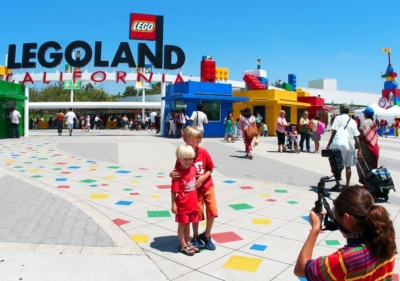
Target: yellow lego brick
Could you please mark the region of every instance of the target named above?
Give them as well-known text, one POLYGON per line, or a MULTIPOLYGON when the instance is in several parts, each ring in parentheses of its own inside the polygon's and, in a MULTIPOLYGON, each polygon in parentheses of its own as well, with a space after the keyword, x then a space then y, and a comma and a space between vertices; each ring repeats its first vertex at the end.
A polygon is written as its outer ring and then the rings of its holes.
POLYGON ((256 272, 263 260, 259 258, 254 258, 235 255, 232 255, 230 259, 223 265, 223 268, 233 269, 238 270, 252 272, 256 272))
POLYGON ((396 79, 396 77, 386 77, 386 81, 395 81, 396 79))
POLYGON ((216 67, 216 79, 219 80, 228 80, 229 78, 229 69, 227 68, 216 67))
POLYGON ((3 76, 7 74, 7 68, 3 66, 0 66, 0 75, 4 75, 3 76))

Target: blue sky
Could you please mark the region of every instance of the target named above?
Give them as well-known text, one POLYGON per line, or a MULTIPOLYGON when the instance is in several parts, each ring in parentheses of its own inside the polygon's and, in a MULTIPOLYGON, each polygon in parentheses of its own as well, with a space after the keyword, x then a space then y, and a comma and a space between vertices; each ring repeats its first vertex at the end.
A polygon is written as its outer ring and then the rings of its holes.
MULTIPOLYGON (((400 26, 397 16, 400 10, 400 1, 365 1, 283 0, 257 0, 249 1, 205 0, 201 1, 183 0, 110 1, 76 0, 63 1, 57 0, 2 1, 0 22, 2 27, 0 46, 0 65, 4 64, 6 52, 9 44, 17 44, 17 61, 21 59, 22 43, 36 42, 40 45, 48 41, 58 41, 64 48, 70 43, 76 40, 87 41, 93 48, 95 41, 103 41, 103 58, 112 60, 120 42, 129 42, 133 53, 136 57, 138 41, 129 40, 128 35, 130 13, 164 15, 164 44, 179 46, 186 53, 186 61, 183 67, 183 75, 200 76, 200 63, 202 55, 211 55, 219 67, 229 67, 231 80, 242 80, 244 70, 256 69, 256 59, 261 58, 262 69, 267 70, 270 83, 277 80, 288 81, 287 75, 292 73, 297 75, 297 87, 307 87, 309 81, 321 78, 332 78, 337 79, 338 90, 357 91, 380 94, 383 87, 384 79, 380 78, 380 72, 385 72, 388 63, 387 54, 380 51, 381 47, 390 47, 392 63, 395 71, 400 71, 400 38, 399 34, 400 26)), ((123 87, 110 82, 103 85, 108 92, 123 91, 123 87)), ((147 45, 154 51, 154 42, 146 41, 147 45)), ((89 65, 89 71, 93 71, 93 60, 89 65)))

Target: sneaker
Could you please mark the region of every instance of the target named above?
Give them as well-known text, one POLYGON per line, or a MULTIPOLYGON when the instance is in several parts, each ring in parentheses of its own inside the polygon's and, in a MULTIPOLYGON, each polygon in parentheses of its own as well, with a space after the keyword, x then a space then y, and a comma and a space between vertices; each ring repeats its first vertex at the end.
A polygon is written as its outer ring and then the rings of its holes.
POLYGON ((204 243, 205 247, 209 250, 215 250, 216 248, 216 247, 213 243, 210 236, 210 238, 205 237, 204 233, 203 233, 199 235, 199 240, 204 243))
POLYGON ((199 249, 205 249, 206 247, 199 238, 197 239, 192 239, 191 244, 199 249))

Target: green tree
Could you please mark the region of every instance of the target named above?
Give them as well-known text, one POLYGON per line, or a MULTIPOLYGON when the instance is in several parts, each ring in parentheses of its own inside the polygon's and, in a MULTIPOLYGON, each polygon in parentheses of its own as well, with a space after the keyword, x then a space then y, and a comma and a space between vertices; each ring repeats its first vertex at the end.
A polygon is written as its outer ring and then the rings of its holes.
POLYGON ((133 86, 127 86, 125 89, 124 93, 123 94, 124 99, 126 97, 133 96, 137 96, 138 93, 135 87, 133 86))

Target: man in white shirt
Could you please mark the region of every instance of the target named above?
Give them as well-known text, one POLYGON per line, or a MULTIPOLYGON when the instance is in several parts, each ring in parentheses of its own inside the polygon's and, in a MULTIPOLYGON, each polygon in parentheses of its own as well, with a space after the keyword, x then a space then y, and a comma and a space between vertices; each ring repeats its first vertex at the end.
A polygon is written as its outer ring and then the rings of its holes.
POLYGON ((11 128, 11 138, 19 138, 19 120, 21 117, 20 113, 17 110, 15 105, 10 113, 9 118, 11 122, 12 127, 11 128))
POLYGON ((201 104, 197 104, 197 111, 194 111, 189 119, 192 123, 192 125, 198 128, 204 136, 204 125, 206 125, 208 124, 208 120, 206 114, 202 111, 203 107, 203 105, 201 104))
POLYGON ((155 129, 155 116, 157 116, 157 114, 155 110, 153 110, 150 114, 150 120, 151 126, 151 130, 155 129))
MULTIPOLYGON (((335 136, 337 131, 341 128, 347 130, 348 138, 348 150, 341 150, 342 157, 346 172, 346 186, 344 187, 349 187, 350 180, 351 176, 351 167, 356 165, 356 147, 360 148, 359 136, 360 132, 358 131, 356 122, 348 115, 350 109, 349 105, 345 103, 340 106, 340 115, 335 117, 334 121, 332 125, 332 134, 327 145, 327 149, 332 148, 333 149, 337 147, 331 146, 331 144, 335 136)), ((340 181, 336 179, 336 185, 330 189, 335 192, 341 188, 340 181)), ((362 159, 362 152, 359 148, 357 157, 362 159)))
POLYGON ((72 136, 72 132, 74 127, 74 120, 78 121, 78 120, 75 114, 72 110, 72 108, 69 108, 69 112, 65 115, 65 119, 69 120, 68 121, 69 136, 72 136))

